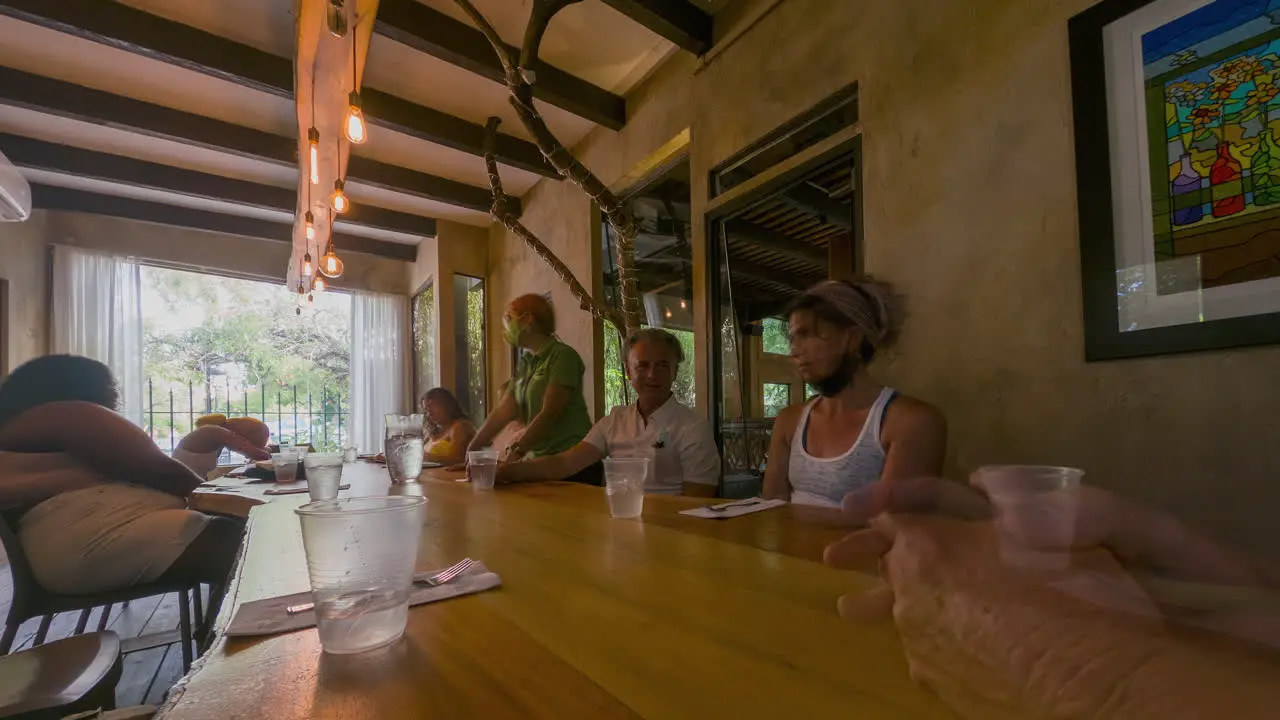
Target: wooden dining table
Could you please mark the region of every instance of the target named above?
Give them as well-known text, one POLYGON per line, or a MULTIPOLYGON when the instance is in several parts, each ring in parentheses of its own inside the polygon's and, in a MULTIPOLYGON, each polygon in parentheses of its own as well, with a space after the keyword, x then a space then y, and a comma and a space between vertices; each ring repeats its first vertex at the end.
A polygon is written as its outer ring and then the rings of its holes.
MULTIPOLYGON (((220 638, 174 688, 158 717, 168 720, 463 718, 778 718, 953 718, 942 704, 911 681, 898 637, 890 623, 850 624, 836 614, 838 596, 873 586, 874 577, 832 569, 821 562, 823 547, 849 531, 788 506, 730 519, 697 519, 677 512, 708 501, 648 494, 640 519, 611 519, 603 489, 567 483, 536 483, 478 492, 457 473, 428 470, 417 484, 391 485, 384 467, 358 462, 344 468, 345 495, 423 494, 428 500, 419 546, 418 570, 446 567, 464 557, 476 558, 502 578, 498 589, 411 608, 404 638, 388 647, 355 655, 324 654, 315 628, 260 638, 220 638)), ((250 494, 259 504, 250 510, 244 549, 216 627, 221 631, 242 603, 310 589, 296 509, 308 496, 250 494)))

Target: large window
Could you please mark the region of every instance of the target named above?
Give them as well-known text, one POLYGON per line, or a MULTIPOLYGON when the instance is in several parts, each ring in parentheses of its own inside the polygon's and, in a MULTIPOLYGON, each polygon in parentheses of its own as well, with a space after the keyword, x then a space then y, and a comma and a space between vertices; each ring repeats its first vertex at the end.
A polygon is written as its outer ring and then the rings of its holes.
POLYGON ((791 385, 778 383, 762 383, 762 389, 763 413, 765 418, 774 418, 790 404, 791 385))
MULTIPOLYGON (((639 290, 642 295, 646 326, 668 330, 680 340, 685 356, 673 385, 673 393, 679 402, 691 407, 696 404, 696 374, 694 370, 695 345, 693 331, 692 294, 692 251, 691 244, 689 166, 686 158, 628 195, 626 200, 640 230, 636 243, 636 268, 639 290)), ((605 360, 604 364, 605 410, 635 401, 627 378, 623 353, 624 340, 611 325, 606 323, 604 330, 605 360)), ((602 254, 606 270, 604 278, 607 297, 615 307, 619 307, 617 267, 611 227, 604 226, 602 254)))
POLYGON ((778 317, 769 317, 762 320, 762 340, 763 352, 770 354, 783 355, 789 355, 791 351, 789 336, 789 330, 787 321, 778 317))
POLYGON ((454 274, 454 313, 456 373, 456 384, 458 400, 470 417, 479 421, 486 417, 485 300, 485 284, 483 279, 459 274, 454 274))
POLYGON ((350 296, 326 291, 307 301, 281 285, 143 265, 141 273, 144 344, 144 425, 156 444, 170 452, 200 416, 212 412, 260 418, 270 426, 273 440, 312 444, 319 449, 340 449, 347 434, 344 415, 349 412, 350 322, 350 296))

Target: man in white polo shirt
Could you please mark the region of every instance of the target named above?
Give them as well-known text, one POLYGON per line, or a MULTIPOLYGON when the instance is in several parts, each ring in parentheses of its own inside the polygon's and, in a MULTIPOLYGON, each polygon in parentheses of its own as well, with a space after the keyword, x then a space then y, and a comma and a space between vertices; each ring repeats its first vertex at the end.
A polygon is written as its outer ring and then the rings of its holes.
POLYGON ((564 453, 501 465, 497 478, 499 483, 563 479, 607 457, 623 458, 644 457, 650 460, 645 492, 710 497, 715 495, 720 476, 720 457, 709 423, 674 398, 671 390, 679 365, 684 359, 679 340, 666 331, 650 328, 635 332, 626 343, 625 354, 630 382, 638 397, 635 404, 615 407, 609 415, 596 423, 584 440, 564 453))

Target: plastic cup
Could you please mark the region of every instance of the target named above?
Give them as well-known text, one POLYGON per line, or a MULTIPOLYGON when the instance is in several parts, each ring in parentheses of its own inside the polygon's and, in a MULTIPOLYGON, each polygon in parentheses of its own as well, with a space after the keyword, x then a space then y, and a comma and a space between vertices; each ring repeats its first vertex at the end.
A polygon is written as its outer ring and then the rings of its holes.
POLYGON ((387 414, 385 418, 384 452, 390 477, 393 483, 411 482, 416 481, 422 471, 424 451, 423 416, 419 414, 409 415, 387 414))
POLYGON ((337 497, 341 481, 343 466, 343 457, 337 454, 323 453, 310 453, 303 458, 303 464, 306 470, 306 479, 311 499, 315 501, 332 499, 337 497))
POLYGON ((609 458, 604 461, 606 492, 611 515, 615 518, 633 518, 641 516, 643 511, 644 491, 649 460, 645 458, 609 458))
POLYGON ((357 462, 358 456, 358 449, 354 446, 348 446, 343 449, 343 459, 345 463, 353 463, 357 462))
POLYGON ((468 473, 474 490, 491 490, 495 487, 498 461, 498 455, 495 449, 484 449, 475 451, 468 451, 467 456, 468 473))
POLYGON ((1041 569, 1062 569, 1070 564, 1070 549, 1074 541, 1079 501, 1079 486, 1085 471, 1075 468, 1044 466, 984 466, 975 473, 975 483, 986 492, 994 508, 1002 559, 1009 564, 1021 567, 1041 569))
POLYGON ((272 461, 277 483, 291 483, 296 481, 299 456, 296 450, 288 450, 272 454, 272 461))
POLYGON ((313 502, 298 508, 320 639, 323 651, 335 654, 358 653, 394 643, 404 632, 426 501, 423 497, 390 496, 335 499, 313 502))

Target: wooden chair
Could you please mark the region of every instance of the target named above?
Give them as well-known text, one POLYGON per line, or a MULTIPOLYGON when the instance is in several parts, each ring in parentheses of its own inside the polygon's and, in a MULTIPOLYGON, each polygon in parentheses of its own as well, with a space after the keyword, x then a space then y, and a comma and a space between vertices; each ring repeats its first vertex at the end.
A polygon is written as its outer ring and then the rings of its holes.
MULTIPOLYGON (((13 596, 3 634, 0 638, 0 656, 7 655, 12 648, 19 628, 26 620, 41 618, 32 646, 43 645, 54 615, 65 612, 81 612, 73 634, 78 636, 85 631, 92 608, 103 607, 97 630, 105 630, 112 605, 176 592, 179 600, 179 641, 181 645, 184 673, 188 670, 193 659, 194 625, 202 625, 201 592, 199 585, 164 583, 134 586, 115 591, 88 595, 64 595, 48 592, 39 584, 30 567, 20 540, 8 518, 0 513, 0 538, 8 558, 13 581, 13 596), (194 595, 195 615, 191 615, 194 595)), ((139 638, 142 642, 134 644, 130 651, 166 644, 173 640, 161 639, 148 645, 145 639, 139 638)), ((145 637, 153 640, 162 635, 145 637)))
POLYGON ((115 708, 115 689, 122 672, 121 644, 117 634, 109 632, 96 632, 59 640, 0 658, 0 718, 19 720, 55 720, 70 714, 98 709, 111 710, 115 708))

